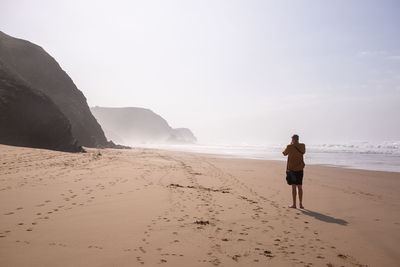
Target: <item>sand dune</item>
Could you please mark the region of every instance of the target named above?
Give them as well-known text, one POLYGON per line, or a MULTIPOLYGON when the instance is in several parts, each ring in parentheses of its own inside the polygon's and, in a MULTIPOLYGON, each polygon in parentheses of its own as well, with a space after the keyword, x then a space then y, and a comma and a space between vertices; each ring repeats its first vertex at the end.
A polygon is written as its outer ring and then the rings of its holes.
POLYGON ((305 210, 289 209, 290 193, 283 176, 285 166, 283 162, 217 158, 216 156, 146 149, 118 150, 88 149, 88 153, 76 154, 0 145, 0 266, 267 266, 396 266, 400 260, 398 244, 400 240, 399 173, 363 171, 317 166, 307 166, 305 174, 305 210))

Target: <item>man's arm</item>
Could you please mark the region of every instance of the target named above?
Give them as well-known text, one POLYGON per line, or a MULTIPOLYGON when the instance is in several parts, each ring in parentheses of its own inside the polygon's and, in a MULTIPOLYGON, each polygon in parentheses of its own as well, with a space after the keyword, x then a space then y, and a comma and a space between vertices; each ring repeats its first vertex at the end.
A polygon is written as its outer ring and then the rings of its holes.
POLYGON ((281 153, 285 156, 288 155, 289 145, 288 145, 284 151, 281 153))
POLYGON ((304 154, 306 153, 306 149, 305 144, 300 144, 300 149, 303 155, 304 154))

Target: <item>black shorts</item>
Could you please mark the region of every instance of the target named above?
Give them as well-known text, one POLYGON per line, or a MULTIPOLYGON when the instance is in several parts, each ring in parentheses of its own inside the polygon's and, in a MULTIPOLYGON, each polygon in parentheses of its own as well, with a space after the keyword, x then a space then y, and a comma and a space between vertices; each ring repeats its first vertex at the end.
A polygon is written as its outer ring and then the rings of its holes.
POLYGON ((303 171, 289 171, 289 173, 287 175, 288 184, 291 185, 302 185, 303 179, 303 171))

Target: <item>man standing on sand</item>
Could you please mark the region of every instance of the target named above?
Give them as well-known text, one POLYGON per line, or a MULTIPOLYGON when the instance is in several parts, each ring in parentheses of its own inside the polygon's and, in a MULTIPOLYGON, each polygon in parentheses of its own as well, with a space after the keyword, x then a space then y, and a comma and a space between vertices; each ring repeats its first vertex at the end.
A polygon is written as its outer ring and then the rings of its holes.
POLYGON ((303 156, 306 150, 305 148, 305 144, 299 142, 299 136, 295 134, 292 137, 292 142, 286 148, 283 152, 284 157, 288 155, 287 168, 287 174, 290 178, 288 182, 292 187, 293 205, 289 208, 296 208, 296 188, 297 186, 299 196, 300 208, 305 209, 302 203, 303 195, 302 183, 303 179, 303 170, 305 166, 303 156))

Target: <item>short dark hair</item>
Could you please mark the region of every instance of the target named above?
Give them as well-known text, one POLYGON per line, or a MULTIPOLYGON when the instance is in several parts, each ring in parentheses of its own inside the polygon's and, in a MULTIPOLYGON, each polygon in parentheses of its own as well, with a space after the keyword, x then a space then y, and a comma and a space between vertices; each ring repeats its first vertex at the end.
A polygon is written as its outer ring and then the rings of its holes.
POLYGON ((296 134, 295 133, 292 137, 292 139, 294 139, 298 141, 299 140, 299 136, 296 134))

